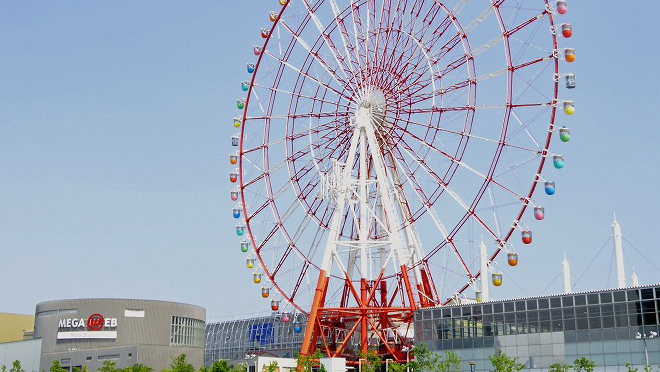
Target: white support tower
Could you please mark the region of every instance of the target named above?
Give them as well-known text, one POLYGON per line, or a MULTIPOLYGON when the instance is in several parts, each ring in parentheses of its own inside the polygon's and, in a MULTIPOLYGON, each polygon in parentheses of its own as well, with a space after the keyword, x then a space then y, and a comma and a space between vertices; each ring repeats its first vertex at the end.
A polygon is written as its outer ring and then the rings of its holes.
POLYGON ((482 301, 485 302, 489 301, 489 289, 488 266, 488 259, 486 247, 482 240, 480 244, 480 260, 481 268, 480 266, 481 274, 481 291, 482 301))
POLYGON ((632 270, 633 272, 631 276, 631 281, 632 281, 631 285, 634 286, 639 286, 639 280, 637 274, 636 274, 634 266, 633 266, 632 270))
POLYGON ((616 262, 617 280, 617 288, 622 288, 626 287, 626 283, 623 252, 621 229, 619 224, 616 219, 616 215, 614 213, 614 219, 612 227, 613 235, 613 239, 615 258, 616 262))
POLYGON ((570 273, 570 266, 568 261, 567 260, 565 252, 564 253, 564 259, 562 263, 563 278, 564 284, 564 293, 568 294, 572 292, 572 287, 570 273))

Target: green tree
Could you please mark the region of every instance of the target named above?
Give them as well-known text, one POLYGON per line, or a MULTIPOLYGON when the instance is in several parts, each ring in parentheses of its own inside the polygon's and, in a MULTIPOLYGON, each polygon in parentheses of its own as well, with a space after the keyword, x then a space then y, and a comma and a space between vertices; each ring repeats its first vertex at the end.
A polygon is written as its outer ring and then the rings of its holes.
POLYGON ((377 372, 381 364, 381 359, 374 350, 369 350, 366 352, 360 352, 360 358, 364 360, 361 361, 362 368, 362 372, 377 372))
MULTIPOLYGON (((186 359, 186 354, 182 354, 173 358, 169 369, 164 369, 163 372, 196 372, 192 364, 188 363, 186 359)), ((98 370, 100 372, 104 372, 102 371, 98 370)))
POLYGON ((153 368, 147 366, 141 363, 137 363, 132 366, 126 368, 123 372, 152 372, 153 368))
POLYGON ((407 366, 405 363, 391 362, 390 362, 388 367, 389 371, 390 372, 406 372, 407 370, 407 366))
POLYGON ((438 359, 437 364, 435 369, 442 372, 458 372, 462 371, 462 361, 461 357, 457 354, 451 351, 447 351, 443 360, 438 359))
POLYGON ((111 360, 105 360, 103 363, 102 367, 98 369, 98 372, 118 372, 118 370, 116 367, 116 362, 111 360))
POLYGON ((231 368, 226 360, 220 360, 218 361, 214 361, 209 370, 209 372, 228 372, 231 368))
POLYGON ((312 359, 311 357, 306 355, 298 354, 297 359, 297 366, 299 371, 310 372, 311 372, 312 366, 312 359))
MULTIPOLYGON (((60 363, 60 360, 54 360, 49 370, 51 372, 65 372, 67 371, 63 368, 62 367, 60 363)), ((5 372, 4 370, 3 372, 5 372)))
POLYGON ((275 361, 274 361, 269 364, 264 366, 263 369, 266 372, 277 372, 278 370, 278 363, 275 361))
POLYGON ((438 365, 441 359, 434 353, 429 350, 423 342, 422 344, 413 348, 412 352, 414 359, 410 363, 410 368, 416 372, 432 372, 436 371, 438 365))
POLYGON ((232 370, 236 372, 247 372, 247 363, 241 363, 234 366, 233 366, 232 370))
POLYGON ((7 369, 6 365, 2 365, 1 370, 0 368, 1 372, 6 372, 7 370, 7 369))
POLYGON ((628 371, 629 372, 637 372, 638 370, 637 368, 633 368, 633 365, 630 363, 626 363, 626 367, 628 371))
POLYGON ((82 372, 89 372, 88 369, 87 365, 83 365, 81 371, 82 372))
POLYGON ((21 364, 19 360, 14 360, 16 361, 12 362, 12 366, 10 370, 10 372, 26 372, 24 371, 26 370, 22 369, 21 364))
POLYGON ((489 357, 490 361, 493 366, 493 372, 517 372, 523 369, 524 365, 517 362, 515 358, 510 357, 507 355, 500 349, 494 354, 489 357))
POLYGON ((556 361, 556 362, 550 365, 550 367, 549 372, 567 372, 573 367, 570 365, 562 362, 556 361))
POLYGON ((581 357, 581 358, 575 360, 573 364, 573 367, 576 372, 593 372, 595 367, 595 363, 591 360, 585 357, 581 357))

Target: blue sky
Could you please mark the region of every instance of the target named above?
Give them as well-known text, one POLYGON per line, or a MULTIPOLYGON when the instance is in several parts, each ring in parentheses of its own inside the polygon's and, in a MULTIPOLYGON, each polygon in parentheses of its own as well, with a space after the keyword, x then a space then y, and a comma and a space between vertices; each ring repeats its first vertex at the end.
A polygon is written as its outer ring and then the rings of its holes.
MULTIPOLYGON (((245 76, 245 62, 252 61, 251 44, 260 41, 259 28, 268 23, 266 11, 278 8, 277 0, 237 1, 142 1, 138 2, 52 1, 17 2, 0 0, 0 248, 1 312, 32 313, 37 302, 61 298, 96 297, 150 298, 195 303, 207 308, 209 317, 268 310, 251 281, 236 242, 228 192, 228 152, 236 99, 241 96, 240 82, 245 76)), ((657 61, 660 57, 656 16, 660 11, 659 1, 637 1, 626 7, 615 1, 571 1, 568 16, 575 27, 571 43, 577 50, 577 61, 571 66, 579 85, 572 94, 577 110, 569 124, 574 135, 564 151, 568 165, 556 176, 560 192, 545 205, 548 212, 542 228, 535 231, 535 243, 521 257, 521 264, 510 285, 491 293, 497 298, 514 297, 561 291, 561 281, 551 281, 560 271, 563 251, 568 254, 574 275, 579 277, 611 233, 612 212, 616 210, 625 238, 650 259, 658 257, 657 223, 660 219, 659 170, 655 156, 660 135, 657 61)), ((615 285, 615 275, 608 275, 612 252, 609 245, 575 287, 580 291, 615 285)), ((629 267, 634 264, 642 283, 660 283, 659 262, 650 264, 624 241, 629 267)))

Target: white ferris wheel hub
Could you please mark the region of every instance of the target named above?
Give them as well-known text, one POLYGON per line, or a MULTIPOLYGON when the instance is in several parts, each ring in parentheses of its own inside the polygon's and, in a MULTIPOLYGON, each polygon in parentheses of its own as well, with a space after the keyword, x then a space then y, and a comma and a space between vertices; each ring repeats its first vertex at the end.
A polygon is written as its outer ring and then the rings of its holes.
POLYGON ((369 87, 364 90, 364 93, 358 101, 358 108, 356 114, 357 119, 362 111, 369 116, 369 122, 373 127, 375 132, 381 137, 383 136, 392 129, 392 125, 384 120, 387 107, 387 101, 384 93, 380 88, 374 87, 369 87))

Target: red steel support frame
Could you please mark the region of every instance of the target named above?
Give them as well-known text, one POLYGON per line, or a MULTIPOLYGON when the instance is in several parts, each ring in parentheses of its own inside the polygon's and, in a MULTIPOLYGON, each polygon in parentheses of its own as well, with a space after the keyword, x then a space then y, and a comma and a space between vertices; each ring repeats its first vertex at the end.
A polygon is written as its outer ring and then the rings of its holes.
MULTIPOLYGON (((401 348, 405 342, 389 342, 387 332, 392 324, 410 324, 414 317, 414 311, 418 308, 414 295, 414 291, 408 273, 408 268, 402 264, 399 281, 406 288, 397 288, 392 295, 396 296, 400 289, 404 300, 400 306, 392 306, 393 298, 388 300, 387 285, 382 272, 377 280, 370 281, 361 278, 359 291, 346 274, 343 300, 340 307, 325 307, 325 299, 328 287, 328 277, 326 271, 322 270, 320 272, 300 354, 305 355, 312 355, 318 346, 322 346, 327 357, 347 357, 347 364, 356 364, 360 358, 355 351, 346 351, 353 334, 359 329, 360 335, 359 353, 366 353, 369 349, 370 332, 379 339, 381 346, 377 352, 380 356, 402 362, 406 360, 401 348), (348 306, 350 298, 355 305, 348 306), (376 291, 380 291, 380 296, 376 296, 376 291)), ((427 296, 434 299, 432 294, 424 290, 425 285, 421 284, 420 298, 427 296)), ((425 303, 432 304, 436 302, 426 299, 425 303)), ((401 336, 395 333, 395 339, 401 336)))

